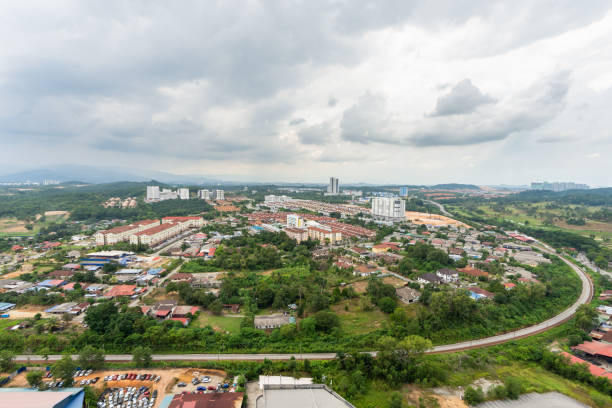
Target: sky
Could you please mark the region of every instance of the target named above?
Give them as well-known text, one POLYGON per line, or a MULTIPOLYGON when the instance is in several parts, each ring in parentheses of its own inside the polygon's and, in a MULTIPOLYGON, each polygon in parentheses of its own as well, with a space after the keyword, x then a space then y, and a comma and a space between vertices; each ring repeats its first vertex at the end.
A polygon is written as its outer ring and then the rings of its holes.
POLYGON ((0 3, 0 173, 63 164, 134 168, 203 176, 222 175, 227 179, 251 181, 324 182, 334 175, 343 183, 431 184, 452 182, 483 184, 526 184, 533 181, 575 181, 597 186, 612 185, 612 5, 608 0, 548 0, 342 1, 113 1, 6 1, 0 3))

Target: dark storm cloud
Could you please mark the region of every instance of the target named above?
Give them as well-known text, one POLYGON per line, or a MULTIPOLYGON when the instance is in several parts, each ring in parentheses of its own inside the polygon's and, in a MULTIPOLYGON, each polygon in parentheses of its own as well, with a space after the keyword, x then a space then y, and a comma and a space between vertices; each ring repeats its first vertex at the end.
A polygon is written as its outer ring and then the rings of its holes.
POLYGON ((438 98, 435 111, 432 114, 432 116, 440 116, 462 114, 471 113, 476 110, 479 106, 495 102, 495 99, 483 93, 468 79, 464 80, 456 84, 447 95, 438 98))

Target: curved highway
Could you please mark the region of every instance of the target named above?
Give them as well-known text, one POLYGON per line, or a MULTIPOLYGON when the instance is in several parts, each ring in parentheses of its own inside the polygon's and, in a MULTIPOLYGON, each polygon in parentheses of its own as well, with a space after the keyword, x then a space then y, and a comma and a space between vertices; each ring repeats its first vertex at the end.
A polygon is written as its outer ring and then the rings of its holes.
MULTIPOLYGON (((589 277, 582 269, 560 255, 560 258, 576 272, 582 281, 582 292, 574 304, 559 314, 541 323, 514 331, 490 337, 469 341, 445 345, 436 346, 427 352, 433 354, 453 352, 475 348, 490 346, 537 334, 559 325, 568 320, 573 316, 580 305, 589 303, 593 295, 593 286, 589 277)), ((290 360, 292 357, 296 359, 323 360, 335 358, 336 353, 291 353, 275 354, 271 353, 251 354, 229 354, 211 353, 209 354, 155 354, 151 356, 154 361, 206 361, 227 360, 242 361, 279 360, 290 360)), ((62 357, 61 355, 49 355, 46 361, 41 356, 31 355, 19 355, 15 359, 20 362, 35 362, 56 361, 62 357)), ((132 360, 132 355, 126 354, 106 355, 106 360, 116 362, 128 362, 132 360)), ((549 246, 540 248, 545 252, 553 253, 549 246)), ((374 356, 376 352, 368 352, 374 356)), ((75 354, 73 358, 78 358, 75 354)))

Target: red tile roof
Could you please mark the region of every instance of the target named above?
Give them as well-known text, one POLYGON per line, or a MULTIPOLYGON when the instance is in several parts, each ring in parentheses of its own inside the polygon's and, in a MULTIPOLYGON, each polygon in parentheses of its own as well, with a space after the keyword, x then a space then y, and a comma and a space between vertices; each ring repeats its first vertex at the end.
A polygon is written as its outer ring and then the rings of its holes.
POLYGON ((591 341, 589 342, 585 342, 577 346, 571 348, 575 349, 573 350, 578 350, 591 355, 599 355, 612 358, 612 344, 608 344, 595 341, 591 341))
POLYGON ((110 297, 127 296, 131 296, 139 292, 139 288, 135 285, 118 285, 110 288, 105 294, 105 296, 110 297))
POLYGON ((573 355, 563 351, 561 351, 561 354, 569 358, 571 364, 586 364, 591 374, 598 377, 604 377, 612 380, 612 373, 608 372, 603 368, 590 363, 573 355))

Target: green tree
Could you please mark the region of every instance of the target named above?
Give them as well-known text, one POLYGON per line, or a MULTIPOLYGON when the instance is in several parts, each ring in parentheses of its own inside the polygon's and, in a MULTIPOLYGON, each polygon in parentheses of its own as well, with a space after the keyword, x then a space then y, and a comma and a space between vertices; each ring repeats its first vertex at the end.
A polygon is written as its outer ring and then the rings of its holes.
POLYGON ((91 369, 95 370, 100 369, 104 366, 105 358, 104 354, 101 350, 94 347, 90 345, 83 348, 79 354, 78 363, 82 368, 91 369))
POLYGON ((114 325, 117 318, 118 312, 117 308, 113 302, 103 302, 98 305, 89 307, 86 312, 86 315, 84 321, 92 330, 99 334, 104 334, 110 331, 111 327, 114 325))
POLYGON ((395 311, 396 304, 395 300, 387 296, 386 296, 378 300, 378 305, 381 310, 382 311, 389 314, 395 311))
POLYGON ((152 353, 151 348, 147 347, 139 346, 134 348, 132 352, 133 358, 133 362, 139 367, 149 367, 152 361, 152 353))
POLYGON ((484 401, 484 394, 481 388, 479 387, 475 389, 473 387, 469 386, 465 389, 464 396, 464 400, 470 405, 475 405, 480 403, 484 401))
POLYGON ((0 371, 4 372, 8 372, 11 371, 14 366, 14 364, 15 354, 9 350, 4 350, 0 351, 0 371))
POLYGON ((51 370, 54 377, 59 378, 64 382, 64 386, 68 387, 73 384, 73 374, 76 369, 76 364, 72 359, 70 355, 64 355, 62 358, 52 365, 51 370))
POLYGON ((28 371, 26 375, 26 377, 27 381, 32 388, 38 387, 42 381, 43 375, 42 371, 37 370, 35 371, 28 371))
POLYGON ((391 396, 388 407, 391 408, 402 408, 404 404, 403 405, 403 400, 402 395, 398 392, 394 392, 391 396))

